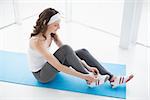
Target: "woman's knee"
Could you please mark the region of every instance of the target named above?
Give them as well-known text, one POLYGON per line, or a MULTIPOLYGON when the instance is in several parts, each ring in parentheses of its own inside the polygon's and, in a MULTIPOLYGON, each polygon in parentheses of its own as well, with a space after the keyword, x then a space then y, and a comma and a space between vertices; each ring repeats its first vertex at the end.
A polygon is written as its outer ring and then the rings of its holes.
POLYGON ((84 52, 88 52, 88 50, 84 48, 82 48, 81 51, 84 52))
POLYGON ((62 48, 64 52, 68 53, 72 53, 73 52, 73 48, 72 50, 71 46, 67 45, 64 45, 60 48, 62 48))
POLYGON ((61 48, 66 49, 72 49, 69 45, 65 44, 66 45, 62 45, 61 48))
POLYGON ((79 54, 85 54, 83 53, 88 52, 88 50, 84 48, 77 50, 76 53, 77 54, 81 55, 79 54))

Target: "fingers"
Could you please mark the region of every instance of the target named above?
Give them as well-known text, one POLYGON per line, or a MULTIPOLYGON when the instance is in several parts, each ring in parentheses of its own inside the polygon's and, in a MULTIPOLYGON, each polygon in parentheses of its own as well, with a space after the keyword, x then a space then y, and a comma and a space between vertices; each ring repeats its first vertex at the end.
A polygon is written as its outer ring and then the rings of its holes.
POLYGON ((98 69, 95 69, 96 73, 99 74, 99 73, 98 69))
POLYGON ((91 82, 96 82, 97 80, 97 79, 94 75, 91 79, 91 82))
POLYGON ((99 71, 95 68, 91 71, 95 74, 93 75, 98 75, 99 73, 99 71))

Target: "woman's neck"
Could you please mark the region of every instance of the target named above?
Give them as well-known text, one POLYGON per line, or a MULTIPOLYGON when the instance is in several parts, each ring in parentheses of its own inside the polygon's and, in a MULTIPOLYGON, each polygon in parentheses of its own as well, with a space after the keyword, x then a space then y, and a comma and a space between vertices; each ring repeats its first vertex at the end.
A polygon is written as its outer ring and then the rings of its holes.
MULTIPOLYGON (((45 36, 48 38, 50 35, 51 34, 47 32, 46 34, 45 32, 45 36)), ((43 37, 43 33, 41 33, 36 36, 38 37, 43 37)))
POLYGON ((45 32, 45 36, 48 36, 49 38, 49 36, 52 32, 48 30, 45 32))

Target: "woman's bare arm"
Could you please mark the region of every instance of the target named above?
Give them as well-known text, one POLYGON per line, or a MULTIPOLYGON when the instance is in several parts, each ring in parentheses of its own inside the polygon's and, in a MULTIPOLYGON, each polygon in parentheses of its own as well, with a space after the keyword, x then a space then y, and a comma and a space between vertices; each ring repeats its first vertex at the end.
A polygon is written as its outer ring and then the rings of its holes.
POLYGON ((81 63, 89 70, 90 70, 90 66, 83 60, 80 60, 81 63))
POLYGON ((37 49, 37 53, 38 51, 48 62, 49 63, 59 71, 61 71, 68 74, 81 78, 87 80, 93 80, 94 82, 94 78, 90 77, 85 74, 83 74, 66 66, 61 64, 54 55, 49 52, 44 46, 44 41, 35 40, 32 44, 32 46, 36 51, 37 49))
POLYGON ((81 62, 88 70, 88 71, 92 72, 97 75, 98 73, 99 75, 99 71, 96 67, 92 67, 87 64, 84 60, 81 60, 81 62))
POLYGON ((51 35, 54 40, 54 41, 58 47, 60 47, 64 44, 63 43, 57 33, 53 34, 54 33, 50 33, 53 35, 51 35))

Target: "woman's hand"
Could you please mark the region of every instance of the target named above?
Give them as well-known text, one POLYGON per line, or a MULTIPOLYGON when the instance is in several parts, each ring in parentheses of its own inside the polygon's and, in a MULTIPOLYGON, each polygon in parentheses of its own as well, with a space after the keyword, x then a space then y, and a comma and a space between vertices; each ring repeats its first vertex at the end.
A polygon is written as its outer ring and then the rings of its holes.
POLYGON ((57 33, 51 33, 51 35, 54 40, 54 41, 58 47, 61 47, 63 44, 59 37, 57 33))
POLYGON ((94 75, 98 75, 99 73, 98 69, 94 67, 90 67, 89 65, 88 70, 91 71, 94 75))
POLYGON ((53 41, 57 41, 58 39, 58 35, 55 33, 51 33, 51 37, 55 40, 53 41))
POLYGON ((87 64, 84 60, 81 60, 81 63, 91 72, 95 75, 98 75, 99 73, 98 69, 96 67, 92 67, 87 64))
POLYGON ((84 74, 85 79, 84 77, 84 79, 89 83, 95 82, 97 80, 95 76, 90 74, 84 74))

